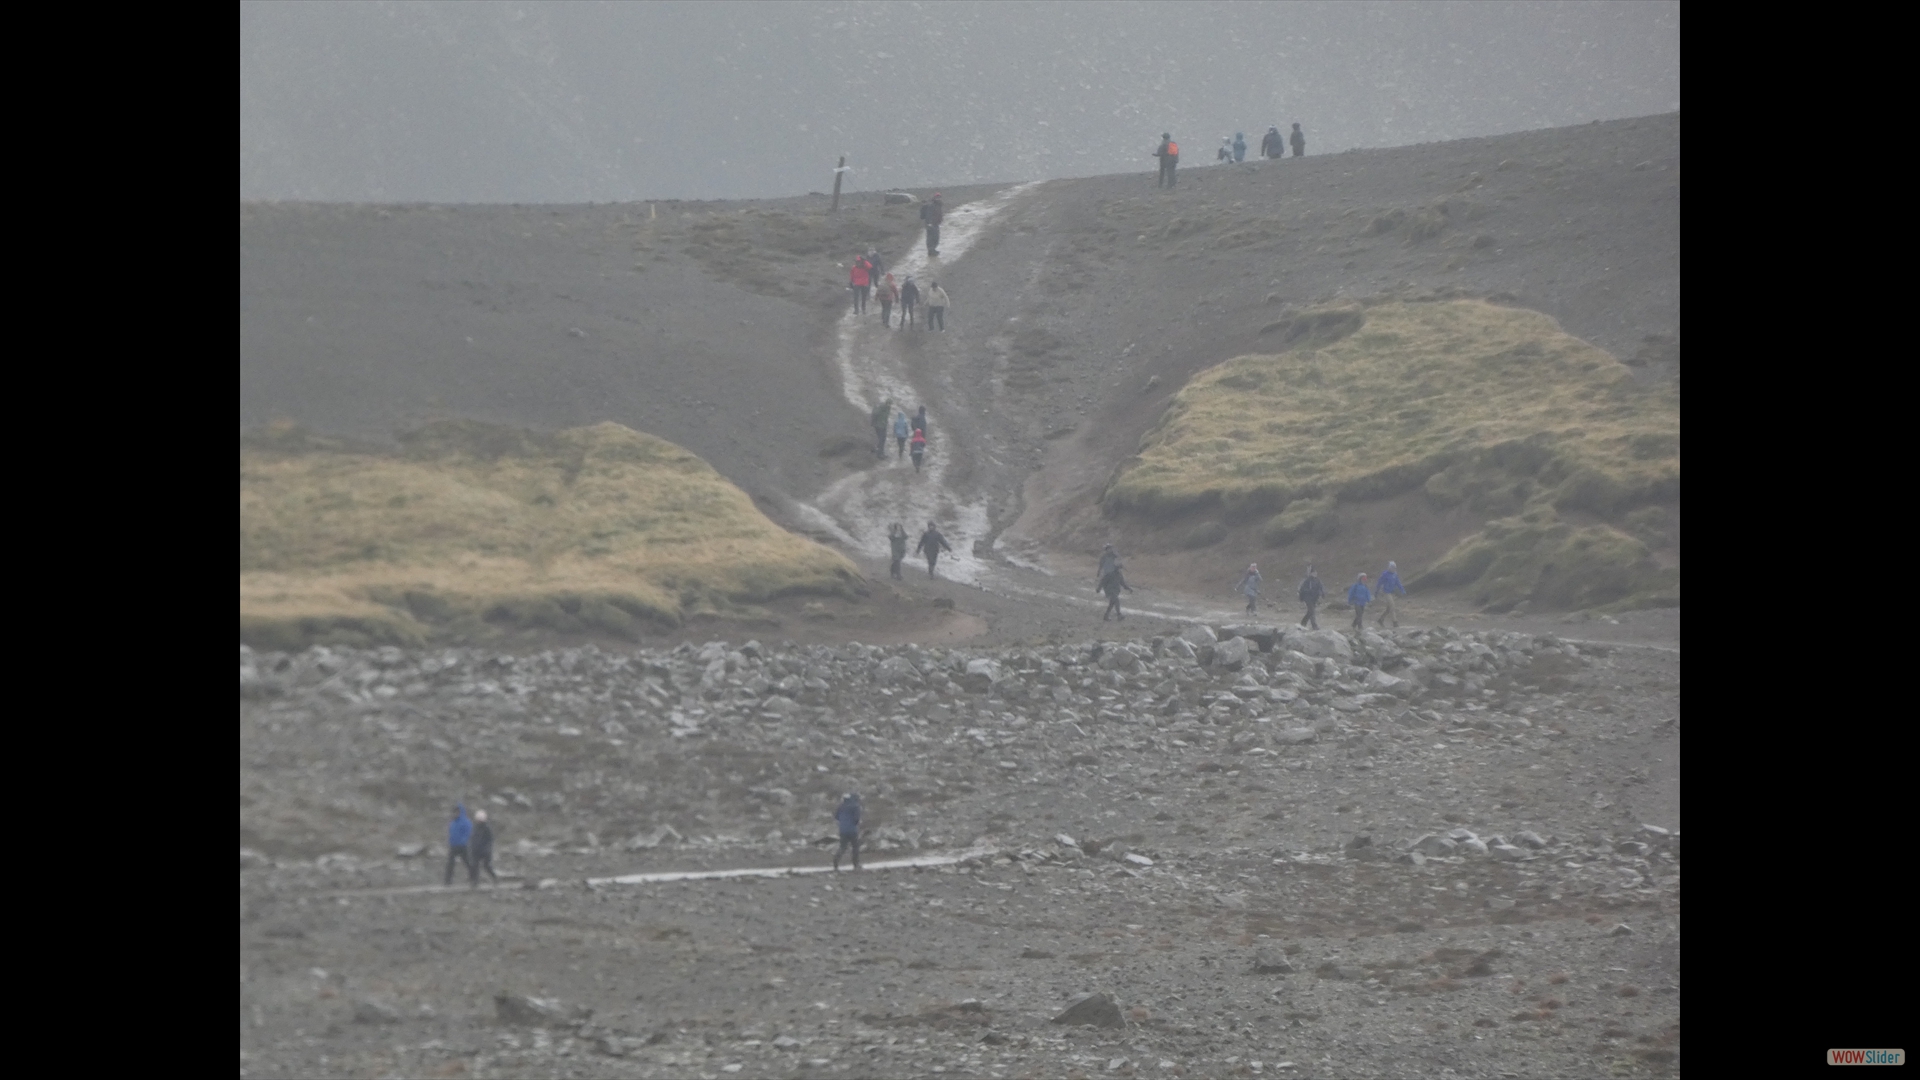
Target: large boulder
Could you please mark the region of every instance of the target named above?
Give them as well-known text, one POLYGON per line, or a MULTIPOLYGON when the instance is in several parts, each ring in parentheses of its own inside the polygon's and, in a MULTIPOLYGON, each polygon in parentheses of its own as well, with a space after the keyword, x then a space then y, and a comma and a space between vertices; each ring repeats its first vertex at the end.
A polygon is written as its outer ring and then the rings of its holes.
POLYGON ((1195 624, 1182 631, 1180 637, 1189 644, 1195 646, 1216 644, 1218 637, 1212 627, 1205 624, 1195 624))
POLYGON ((1212 663, 1215 667, 1234 672, 1244 667, 1250 658, 1249 640, 1240 636, 1222 641, 1214 646, 1212 663))
POLYGON ((964 686, 971 692, 982 693, 986 692, 1006 678, 1006 670, 997 662, 987 658, 978 658, 968 662, 962 680, 964 686))
POLYGON ((875 667, 873 675, 875 681, 883 685, 896 685, 904 683, 917 684, 921 681, 920 674, 909 660, 902 656, 895 656, 885 660, 875 667))
POLYGON ((1312 657, 1332 659, 1349 664, 1353 657, 1352 647, 1344 635, 1334 630, 1324 629, 1315 631, 1293 631, 1286 633, 1284 641, 1285 647, 1312 657))
POLYGON ((1163 647, 1163 654, 1185 660, 1193 660, 1196 655, 1194 646, 1182 637, 1176 637, 1166 641, 1163 647))
POLYGON ((1124 1028, 1125 1021, 1117 1004, 1105 993, 1089 993, 1074 999, 1066 1009, 1052 1019, 1052 1023, 1070 1025, 1089 1025, 1106 1028, 1124 1028))

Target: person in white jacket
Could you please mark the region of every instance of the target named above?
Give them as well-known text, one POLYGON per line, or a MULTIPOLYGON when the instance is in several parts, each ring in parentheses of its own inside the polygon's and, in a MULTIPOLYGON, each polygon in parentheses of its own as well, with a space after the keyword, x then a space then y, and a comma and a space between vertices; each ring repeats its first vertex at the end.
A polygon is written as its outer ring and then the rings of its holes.
POLYGON ((931 283, 926 293, 927 311, 927 327, 930 331, 937 328, 944 333, 944 315, 949 303, 948 295, 936 280, 931 283))

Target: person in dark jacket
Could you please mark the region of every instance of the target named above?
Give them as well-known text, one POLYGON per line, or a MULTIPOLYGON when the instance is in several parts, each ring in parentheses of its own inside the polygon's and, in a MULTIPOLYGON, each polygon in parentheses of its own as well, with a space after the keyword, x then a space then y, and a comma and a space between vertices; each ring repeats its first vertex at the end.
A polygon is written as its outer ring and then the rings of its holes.
POLYGON ((479 880, 479 870, 484 869, 492 882, 497 885, 499 880, 491 863, 494 844, 494 836, 486 811, 480 810, 473 813, 473 829, 470 839, 470 854, 471 860, 469 869, 470 887, 477 887, 479 880))
POLYGON ((1386 569, 1379 579, 1376 590, 1377 597, 1381 602, 1380 614, 1377 619, 1377 625, 1384 627, 1388 618, 1392 618, 1395 628, 1399 626, 1394 595, 1405 597, 1406 593, 1397 571, 1397 564, 1390 560, 1386 569))
POLYGON ((1367 583, 1367 575, 1361 572, 1355 582, 1349 589, 1346 596, 1347 602, 1354 608, 1354 620, 1353 627, 1356 632, 1363 631, 1364 609, 1371 600, 1371 595, 1367 583))
POLYGON ((944 219, 944 206, 942 194, 936 191, 929 201, 921 207, 920 215, 926 231, 926 248, 929 258, 938 256, 940 227, 944 219))
POLYGON ((870 416, 870 422, 877 439, 876 456, 883 458, 885 445, 888 436, 889 420, 892 413, 892 401, 888 399, 875 406, 870 416))
POLYGON ((914 430, 925 434, 928 430, 928 422, 926 406, 920 405, 910 424, 914 430))
POLYGON ((888 534, 891 550, 891 559, 890 574, 893 579, 902 580, 902 563, 907 552, 909 534, 901 523, 895 522, 889 528, 888 534))
POLYGON ((858 793, 850 792, 845 794, 835 812, 839 835, 839 845, 833 863, 834 870, 839 871, 841 856, 851 848, 853 867, 856 871, 861 869, 860 852, 860 828, 862 817, 862 807, 858 793))
POLYGON ((1304 156, 1305 138, 1299 122, 1293 122, 1290 140, 1294 157, 1304 156))
POLYGON ((1124 621, 1124 615, 1120 610, 1119 595, 1123 589, 1129 592, 1133 591, 1132 587, 1126 583, 1123 573, 1123 564, 1116 561, 1101 579, 1097 588, 1108 596, 1108 605, 1103 614, 1103 623, 1111 616, 1117 616, 1120 621, 1124 621))
POLYGON ((1096 576, 1096 590, 1100 581, 1104 579, 1107 574, 1119 561, 1116 550, 1112 544, 1108 543, 1103 546, 1100 556, 1096 576))
POLYGON ((1268 159, 1277 159, 1285 156, 1285 143, 1276 126, 1271 126, 1260 144, 1260 157, 1268 159))
POLYGON ((1315 630, 1319 629, 1315 613, 1317 605, 1324 594, 1324 588, 1314 568, 1310 566, 1299 588, 1298 597, 1306 606, 1306 611, 1299 625, 1309 627, 1315 630))
POLYGON ((1159 159, 1159 171, 1156 187, 1174 187, 1178 155, 1177 145, 1172 139, 1169 133, 1163 133, 1162 142, 1152 155, 1159 159))
POLYGON ((470 842, 473 826, 463 802, 456 804, 454 815, 448 829, 449 854, 445 869, 443 884, 450 886, 456 862, 465 863, 471 877, 473 873, 470 849, 470 842))
POLYGON ((941 549, 951 553, 952 549, 945 538, 938 530, 934 522, 928 521, 926 530, 921 537, 916 550, 925 556, 930 577, 935 576, 935 568, 941 549))
POLYGON ((914 313, 920 297, 920 293, 913 277, 909 274, 900 288, 901 322, 902 326, 910 330, 914 328, 914 313))
POLYGON ((1260 586, 1263 580, 1256 564, 1250 564, 1236 587, 1236 591, 1246 596, 1247 600, 1246 614, 1252 615, 1256 612, 1260 586))

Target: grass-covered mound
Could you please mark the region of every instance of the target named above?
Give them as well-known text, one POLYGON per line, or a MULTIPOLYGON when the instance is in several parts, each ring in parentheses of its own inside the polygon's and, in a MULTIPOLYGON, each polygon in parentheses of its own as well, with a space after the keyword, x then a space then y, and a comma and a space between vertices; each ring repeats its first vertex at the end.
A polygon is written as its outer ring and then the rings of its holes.
POLYGON ((1647 547, 1626 533, 1600 525, 1569 533, 1556 513, 1577 513, 1611 521, 1652 505, 1677 503, 1679 491, 1679 397, 1677 383, 1642 384, 1610 354, 1563 332, 1548 315, 1457 298, 1430 302, 1393 301, 1313 310, 1266 328, 1285 352, 1236 358, 1201 373, 1186 386, 1102 496, 1108 514, 1160 519, 1198 517, 1234 524, 1261 522, 1260 535, 1268 545, 1325 540, 1339 530, 1338 506, 1419 489, 1438 511, 1463 505, 1492 519, 1527 513, 1527 526, 1511 523, 1468 542, 1433 568, 1432 581, 1468 586, 1490 573, 1503 584, 1486 590, 1492 606, 1532 599, 1544 606, 1580 606, 1677 595, 1677 572, 1652 573, 1647 547), (1576 558, 1621 571, 1575 573, 1584 586, 1544 584, 1576 558), (1518 596, 1520 572, 1507 572, 1523 546, 1537 571, 1533 592, 1518 596))
POLYGON ((675 626, 685 617, 798 594, 855 595, 863 586, 853 566, 838 554, 778 527, 700 458, 672 443, 610 423, 546 434, 468 422, 445 422, 404 435, 399 451, 350 447, 282 427, 241 437, 240 605, 242 641, 282 649, 320 640, 414 643, 441 638, 476 638, 500 626, 631 635, 646 622, 675 626))
POLYGON ((1409 582, 1415 590, 1464 584, 1471 600, 1491 612, 1506 612, 1521 604, 1560 609, 1669 607, 1679 605, 1679 571, 1657 567, 1645 543, 1605 524, 1577 527, 1557 519, 1551 508, 1537 508, 1522 516, 1490 522, 1482 531, 1462 541, 1433 566, 1409 582))

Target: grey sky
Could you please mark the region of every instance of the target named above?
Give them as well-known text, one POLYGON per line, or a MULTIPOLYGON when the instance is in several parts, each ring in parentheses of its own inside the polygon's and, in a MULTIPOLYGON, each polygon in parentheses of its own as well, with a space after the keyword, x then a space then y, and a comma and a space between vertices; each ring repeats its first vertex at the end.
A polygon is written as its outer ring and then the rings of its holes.
POLYGON ((1183 167, 1211 162, 1221 137, 1242 130, 1253 148, 1268 126, 1302 122, 1312 153, 1440 140, 1672 111, 1679 108, 1679 4, 1652 0, 1568 3, 1334 2, 896 3, 343 3, 243 2, 240 7, 240 198, 372 201, 561 202, 783 196, 827 188, 836 156, 848 154, 855 189, 1079 176, 1152 167, 1146 156, 1165 129, 1181 141, 1183 167))

